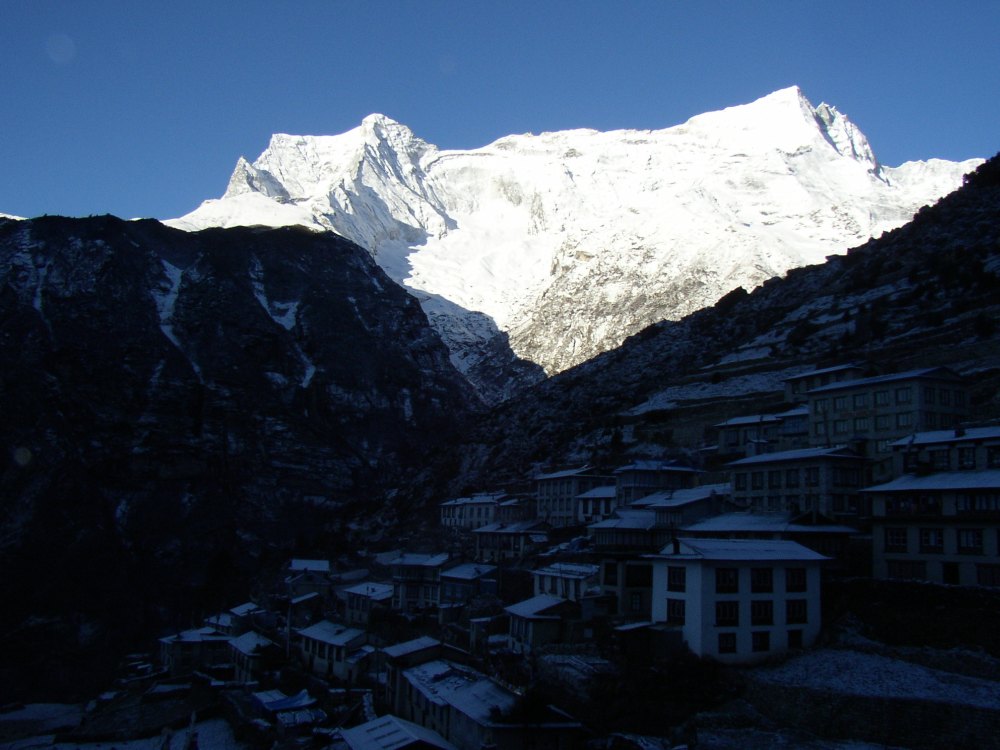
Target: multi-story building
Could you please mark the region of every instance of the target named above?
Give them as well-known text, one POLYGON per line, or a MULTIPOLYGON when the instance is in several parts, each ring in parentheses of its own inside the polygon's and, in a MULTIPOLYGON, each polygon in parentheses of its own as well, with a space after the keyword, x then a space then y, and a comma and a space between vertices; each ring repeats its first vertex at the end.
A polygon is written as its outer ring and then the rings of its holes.
POLYGON ((498 522, 473 530, 476 546, 476 559, 481 562, 499 562, 518 559, 546 544, 548 540, 549 524, 539 520, 531 520, 510 523, 498 522))
POLYGON ((810 442, 815 447, 848 444, 857 445, 870 460, 869 475, 872 482, 883 482, 892 476, 891 442, 916 432, 956 427, 968 419, 968 390, 965 380, 946 367, 936 367, 833 383, 808 391, 811 430, 810 442))
POLYGON ((361 675, 363 668, 363 659, 359 659, 359 651, 365 645, 367 637, 364 631, 324 620, 298 631, 300 657, 307 668, 317 675, 352 681, 361 675))
POLYGON ((493 523, 496 519, 498 509, 501 501, 506 498, 506 493, 479 493, 466 497, 456 498, 440 504, 440 522, 443 527, 470 530, 493 523))
POLYGON ((404 553, 391 562, 393 591, 392 608, 403 613, 437 608, 440 598, 440 573, 449 559, 448 553, 428 554, 404 553))
POLYGON ((733 504, 758 512, 771 511, 789 511, 802 514, 807 513, 853 523, 863 522, 869 517, 869 510, 859 491, 864 484, 866 459, 844 445, 828 448, 809 448, 758 455, 730 462, 733 504))
POLYGON ((541 750, 568 750, 578 744, 582 736, 582 726, 563 713, 549 708, 543 710, 542 715, 520 720, 515 714, 519 696, 480 672, 443 659, 437 659, 412 666, 400 672, 400 682, 406 687, 399 691, 397 703, 393 707, 393 714, 434 731, 461 750, 478 750, 489 747, 498 750, 520 750, 529 746, 541 750))
POLYGON ((532 571, 535 595, 546 594, 560 597, 574 601, 578 601, 593 588, 598 586, 599 566, 585 563, 568 563, 558 562, 532 571))
POLYGON ((367 626, 373 612, 380 608, 388 608, 391 604, 394 591, 394 585, 388 583, 370 582, 364 582, 344 589, 342 593, 345 604, 345 620, 350 625, 367 626))
POLYGON ((611 517, 617 505, 616 498, 617 490, 614 484, 596 487, 581 494, 576 497, 576 511, 575 516, 577 524, 588 524, 611 517))
POLYGON ((804 372, 784 380, 785 390, 785 401, 789 403, 807 403, 808 399, 806 394, 811 390, 847 380, 857 380, 865 376, 865 368, 858 364, 844 364, 841 365, 804 372))
POLYGON ((536 517, 554 527, 563 527, 577 525, 576 497, 585 492, 599 486, 604 486, 616 483, 614 477, 598 474, 589 465, 579 468, 537 475, 535 479, 536 485, 536 517))
POLYGON ((873 574, 875 578, 915 579, 947 584, 1000 586, 1000 426, 924 432, 893 442, 895 467, 905 473, 888 482, 866 488, 864 492, 872 498, 873 518, 873 574))
POLYGON ((753 415, 735 417, 713 426, 718 435, 717 445, 718 456, 735 458, 807 447, 809 443, 809 415, 808 408, 801 406, 780 413, 753 415))
POLYGON ((617 503, 619 507, 631 505, 634 501, 660 490, 689 488, 694 486, 701 471, 674 461, 646 460, 639 460, 614 470, 617 493, 617 503))
POLYGON ((676 539, 653 558, 653 587, 652 620, 678 627, 687 645, 694 654, 728 663, 747 663, 764 659, 789 650, 810 647, 820 631, 820 567, 827 558, 792 541, 697 539, 676 539))

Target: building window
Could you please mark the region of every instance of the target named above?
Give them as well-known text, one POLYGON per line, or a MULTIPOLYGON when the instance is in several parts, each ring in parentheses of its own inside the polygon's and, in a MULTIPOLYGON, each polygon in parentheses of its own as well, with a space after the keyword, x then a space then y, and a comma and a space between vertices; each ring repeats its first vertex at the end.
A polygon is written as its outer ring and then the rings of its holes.
POLYGON ((908 412, 904 412, 896 414, 896 424, 897 428, 908 428, 912 426, 912 414, 908 412))
POLYGON ((770 633, 767 631, 761 631, 759 632, 754 632, 751 634, 752 652, 766 652, 770 650, 770 633))
POLYGON ((773 602, 770 600, 757 600, 751 602, 751 625, 773 625, 773 602))
POLYGON ((781 489, 781 470, 771 470, 768 474, 768 489, 781 489))
POLYGON ((979 564, 976 566, 977 578, 977 584, 983 586, 996 587, 1000 587, 1000 564, 979 564))
POLYGON ((740 491, 745 491, 747 488, 747 477, 745 472, 739 472, 734 475, 735 483, 735 490, 740 491))
POLYGON ((763 489, 764 484, 764 480, 763 471, 751 472, 751 488, 754 490, 758 490, 763 489))
POLYGON ((935 388, 927 386, 923 390, 924 398, 924 402, 929 405, 933 405, 935 402, 935 388))
MULTIPOLYGON (((629 601, 630 613, 638 613, 642 611, 642 594, 639 592, 631 592, 629 601)), ((680 602, 683 606, 683 601, 680 602)))
POLYGON ((942 553, 944 544, 943 539, 943 530, 939 528, 922 528, 919 532, 920 553, 942 553))
POLYGON ((885 390, 880 391, 876 391, 874 395, 874 401, 876 406, 885 406, 889 405, 890 401, 889 395, 889 391, 885 390))
POLYGON ((891 429, 891 422, 890 415, 877 415, 875 418, 875 426, 876 430, 882 431, 886 430, 891 429))
POLYGON ((983 542, 983 533, 982 529, 958 529, 958 552, 961 554, 982 554, 983 542))
POLYGON ((773 570, 770 568, 752 568, 750 573, 751 585, 751 593, 769 593, 773 592, 773 570))
POLYGON ((806 568, 788 568, 785 570, 786 586, 786 592, 798 593, 805 592, 807 588, 806 568))
POLYGON ((607 586, 617 586, 618 580, 618 564, 615 562, 604 562, 604 584, 607 586))
POLYGON ((807 621, 807 601, 799 599, 786 600, 786 624, 805 624, 807 621))
POLYGON ((886 527, 884 530, 884 552, 903 553, 908 552, 907 535, 907 529, 899 527, 886 527))
POLYGON ((860 394, 855 394, 853 397, 853 409, 859 409, 866 408, 868 404, 868 398, 866 393, 862 393, 860 394))
POLYGON ((891 560, 887 562, 887 569, 888 577, 894 579, 903 579, 926 580, 926 563, 923 561, 901 560, 891 560))
POLYGON ((727 654, 736 653, 736 633, 720 633, 718 636, 718 650, 720 654, 727 654))
POLYGON ((795 488, 799 487, 799 469, 786 469, 785 482, 787 488, 795 488))
POLYGON ((789 649, 803 649, 803 631, 798 629, 797 629, 787 631, 787 641, 789 649))
POLYGON ((716 593, 738 593, 738 569, 734 568, 715 568, 716 589, 716 593))
POLYGON ((975 469, 975 448, 963 447, 958 449, 958 468, 963 469, 975 469))
POLYGON ((686 589, 686 568, 682 566, 668 566, 667 571, 667 590, 673 592, 684 592, 686 589))
POLYGON ((911 403, 912 396, 910 386, 898 388, 895 391, 895 400, 897 404, 907 404, 911 403))
POLYGON ((685 623, 685 600, 681 599, 667 598, 667 623, 682 625, 685 623))
POLYGON ((805 471, 805 483, 807 487, 814 487, 819 485, 819 467, 808 467, 805 471))
POLYGON ((846 419, 838 419, 833 421, 833 430, 834 434, 845 434, 848 430, 848 424, 846 419))
POLYGON ((847 409, 847 396, 836 396, 833 403, 835 411, 843 411, 847 409))
POLYGON ((722 627, 739 626, 739 601, 723 601, 716 603, 716 626, 722 627))
POLYGON ((987 468, 1000 468, 1000 446, 987 446, 987 468))
POLYGON ((854 419, 853 423, 854 431, 857 432, 867 432, 869 429, 869 421, 867 417, 859 417, 854 419))

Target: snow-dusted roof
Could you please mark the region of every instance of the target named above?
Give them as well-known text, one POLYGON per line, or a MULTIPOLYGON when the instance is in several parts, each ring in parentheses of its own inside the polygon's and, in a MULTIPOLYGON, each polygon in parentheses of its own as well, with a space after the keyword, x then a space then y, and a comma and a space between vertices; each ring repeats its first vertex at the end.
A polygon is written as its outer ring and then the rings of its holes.
POLYGON ((536 474, 534 478, 536 481, 541 480, 555 479, 587 474, 593 472, 593 466, 586 465, 582 467, 553 472, 536 474))
POLYGON ((246 603, 236 606, 230 609, 229 612, 235 616, 240 617, 248 616, 248 615, 264 611, 261 607, 253 602, 246 602, 246 603))
POLYGON ((289 564, 289 570, 297 572, 304 572, 308 571, 326 573, 330 573, 330 563, 326 560, 298 559, 292 559, 289 564))
POLYGON ((955 372, 945 367, 931 367, 890 374, 837 382, 811 389, 808 394, 816 394, 867 386, 924 378, 930 378, 952 380, 958 380, 962 379, 955 372))
POLYGON ((294 606, 295 605, 301 604, 311 600, 319 598, 319 594, 316 592, 310 592, 300 596, 292 598, 289 603, 294 606))
POLYGON ((819 375, 853 369, 860 369, 862 365, 854 364, 845 364, 804 372, 785 378, 785 382, 800 380, 819 375))
POLYGON ((448 742, 438 734, 421 726, 392 715, 386 715, 352 728, 340 730, 340 737, 351 750, 393 750, 419 741, 424 746, 446 750, 457 750, 456 746, 448 742))
POLYGON ((265 648, 273 644, 273 642, 253 631, 249 631, 231 641, 231 646, 238 651, 249 656, 253 656, 258 649, 265 648))
POLYGON ((365 636, 364 631, 323 620, 299 631, 298 634, 302 637, 334 645, 345 645, 357 638, 365 636))
POLYGON ((818 562, 830 559, 796 542, 787 540, 729 539, 704 539, 682 538, 679 540, 679 552, 675 553, 673 545, 669 545, 659 552, 661 556, 718 561, 781 561, 818 562))
POLYGON ((725 533, 736 532, 759 533, 856 533, 857 530, 849 526, 837 524, 798 524, 792 522, 792 514, 787 512, 758 513, 754 512, 731 512, 710 517, 681 528, 681 532, 704 533, 725 533))
POLYGON ((699 471, 693 467, 682 465, 674 461, 650 460, 636 460, 630 464, 613 469, 613 474, 618 474, 631 471, 648 472, 678 472, 695 473, 699 471))
POLYGON ((222 613, 208 617, 205 621, 206 625, 215 628, 219 628, 226 629, 232 626, 234 616, 227 612, 228 613, 222 613))
POLYGON ((488 533, 513 534, 530 533, 537 533, 542 522, 535 520, 508 522, 497 522, 482 526, 472 531, 473 534, 488 533))
POLYGON ((810 460, 820 458, 838 458, 859 460, 859 456, 849 452, 846 446, 840 445, 832 447, 807 448, 760 454, 730 462, 726 466, 739 466, 803 460, 810 460))
POLYGON ((800 406, 773 415, 783 420, 799 417, 809 417, 809 408, 806 406, 800 406))
POLYGON ((599 571, 599 566, 594 564, 574 563, 554 563, 552 564, 532 571, 532 575, 538 576, 543 575, 565 578, 584 579, 592 577, 597 575, 599 571))
POLYGON ((647 495, 632 503, 632 507, 657 508, 663 508, 678 507, 709 498, 714 495, 727 496, 731 494, 731 485, 726 483, 703 485, 698 487, 673 490, 664 490, 647 495))
POLYGON ((386 655, 393 658, 418 652, 427 649, 439 646, 441 642, 433 638, 426 636, 422 636, 415 639, 385 647, 383 651, 386 655))
POLYGON ((490 574, 496 571, 496 566, 477 563, 463 563, 447 570, 441 572, 441 577, 446 578, 466 580, 474 580, 490 574))
POLYGON ((530 619, 559 619, 558 615, 544 615, 543 612, 568 601, 560 597, 545 594, 541 594, 505 607, 505 611, 512 615, 530 619))
POLYGON ((615 517, 596 522, 588 525, 588 529, 617 529, 646 530, 652 528, 656 524, 655 512, 650 510, 617 509, 615 517))
POLYGON ((919 432, 891 443, 892 447, 899 447, 920 446, 936 444, 945 444, 974 441, 1000 439, 1000 426, 988 426, 984 427, 973 427, 957 430, 953 429, 919 432))
POLYGON ((407 553, 403 553, 391 561, 391 566, 401 565, 431 567, 439 567, 447 562, 450 558, 449 553, 441 553, 434 555, 429 554, 407 553))
POLYGON ((376 601, 380 601, 391 598, 393 591, 393 584, 370 582, 365 582, 344 589, 344 593, 360 595, 376 601))
POLYGON ((606 486, 599 486, 576 496, 576 499, 612 499, 616 497, 616 485, 608 485, 606 486))
POLYGON ((191 629, 183 631, 174 635, 163 637, 158 640, 162 643, 195 642, 214 642, 229 641, 233 638, 216 630, 214 627, 206 627, 191 629))
POLYGON ((766 424, 776 424, 780 422, 781 418, 773 414, 767 415, 750 415, 731 418, 723 422, 713 425, 714 427, 719 428, 747 425, 766 424))
POLYGON ((511 709, 517 700, 515 694, 504 688, 481 673, 443 660, 435 660, 405 670, 403 674, 429 701, 437 705, 450 705, 479 725, 492 725, 492 712, 496 709, 503 711, 511 709))
POLYGON ((898 492, 964 490, 1000 489, 1000 469, 985 469, 987 470, 969 471, 939 472, 925 475, 906 474, 886 483, 865 488, 861 492, 898 492))
POLYGON ((253 697, 267 710, 274 712, 306 708, 315 704, 317 700, 313 699, 305 688, 293 696, 286 696, 282 691, 275 689, 273 690, 261 691, 253 693, 253 697))
POLYGON ((471 496, 456 498, 439 504, 442 506, 457 506, 475 504, 494 504, 500 501, 500 499, 506 497, 506 493, 500 492, 498 493, 479 493, 471 496))

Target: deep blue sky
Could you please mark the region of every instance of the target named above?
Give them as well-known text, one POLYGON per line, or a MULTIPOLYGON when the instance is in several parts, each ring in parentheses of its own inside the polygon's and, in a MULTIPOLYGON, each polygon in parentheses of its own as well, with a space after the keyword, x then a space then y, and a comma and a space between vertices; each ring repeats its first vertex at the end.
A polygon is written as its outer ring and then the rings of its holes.
POLYGON ((910 159, 987 157, 1000 150, 1000 3, 993 0, 758 1, 496 0, 241 0, 237 3, 127 0, 0 0, 0 212, 31 216, 45 214, 175 217, 222 193, 238 156, 257 157, 273 132, 334 135, 354 127, 368 113, 381 112, 411 127, 417 135, 443 148, 476 148, 507 134, 584 127, 600 129, 669 127, 699 113, 753 100, 777 89, 798 83, 813 103, 830 102, 860 125, 883 164, 896 165, 910 159))

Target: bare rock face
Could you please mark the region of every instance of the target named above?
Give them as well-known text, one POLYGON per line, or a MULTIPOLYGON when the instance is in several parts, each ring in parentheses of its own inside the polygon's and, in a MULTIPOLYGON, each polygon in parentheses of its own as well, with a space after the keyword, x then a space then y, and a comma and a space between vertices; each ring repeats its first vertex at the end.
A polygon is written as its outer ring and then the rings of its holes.
POLYGON ((95 626, 71 628, 69 651, 85 633, 106 633, 115 619, 140 629, 174 612, 224 605, 227 591, 239 591, 240 575, 295 542, 321 546, 349 534, 348 523, 372 524, 398 507, 423 502, 428 466, 478 402, 415 299, 391 281, 364 250, 339 237, 296 229, 249 228, 185 233, 154 222, 100 218, 0 221, 0 405, 0 440, 6 449, 0 467, 0 560, 5 570, 3 632, 27 632, 25 624, 50 615, 61 628, 70 620, 95 626))

